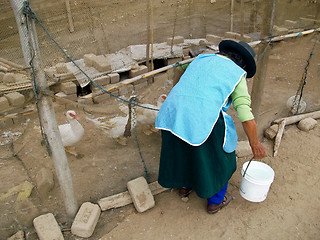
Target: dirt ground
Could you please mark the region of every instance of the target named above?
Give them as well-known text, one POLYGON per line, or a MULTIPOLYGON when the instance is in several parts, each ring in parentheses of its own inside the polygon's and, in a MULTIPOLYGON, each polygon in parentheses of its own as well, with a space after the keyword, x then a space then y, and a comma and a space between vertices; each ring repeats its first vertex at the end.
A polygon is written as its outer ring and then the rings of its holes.
MULTIPOLYGON (((250 158, 239 158, 237 170, 230 181, 229 190, 234 198, 230 205, 215 215, 208 215, 205 210, 206 201, 191 193, 188 202, 183 202, 178 196, 176 190, 168 191, 155 196, 156 206, 144 213, 138 213, 132 204, 121 208, 102 212, 91 239, 247 239, 320 239, 320 199, 318 183, 320 177, 317 170, 320 166, 320 134, 319 119, 317 127, 308 132, 300 131, 295 124, 286 127, 277 158, 273 156, 273 142, 262 138, 263 130, 268 127, 273 120, 291 115, 285 103, 289 97, 295 95, 304 72, 310 53, 314 53, 311 58, 302 98, 307 104, 306 112, 320 110, 320 77, 319 32, 306 36, 277 42, 270 46, 271 56, 269 63, 262 104, 259 117, 259 133, 268 156, 262 161, 270 165, 275 171, 275 179, 265 201, 260 203, 252 203, 245 200, 239 195, 240 176, 241 165, 250 158)), ((73 106, 54 102, 58 125, 66 122, 64 114, 68 109, 73 109, 77 112, 79 119, 85 130, 84 136, 76 147, 79 157, 67 155, 73 181, 74 190, 79 206, 86 201, 97 203, 99 199, 126 191, 126 182, 146 174, 133 135, 126 146, 122 146, 107 136, 86 118, 104 116, 108 118, 121 114, 118 101, 111 100, 100 108, 109 114, 94 113, 82 108, 78 109, 73 106)), ((6 193, 26 180, 35 185, 37 173, 44 167, 55 173, 53 163, 41 141, 42 141, 37 113, 16 121, 12 126, 0 128, 0 156, 0 194, 6 193)), ((65 239, 80 239, 70 233, 70 223, 66 217, 64 204, 57 178, 54 175, 55 185, 48 194, 41 194, 35 186, 28 198, 19 202, 16 193, 0 201, 0 239, 5 239, 20 230, 25 231, 26 239, 38 239, 32 224, 32 219, 39 215, 50 212, 54 214, 63 231, 65 239)), ((137 137, 142 155, 147 167, 150 183, 157 180, 161 140, 159 132, 146 136, 142 131, 142 126, 137 126, 137 137)), ((168 93, 172 86, 170 81, 153 83, 149 88, 138 93, 144 102, 155 104, 158 96, 162 93, 168 93)), ((241 141, 246 139, 232 108, 229 112, 234 118, 241 141)), ((253 80, 247 80, 250 89, 253 80)))

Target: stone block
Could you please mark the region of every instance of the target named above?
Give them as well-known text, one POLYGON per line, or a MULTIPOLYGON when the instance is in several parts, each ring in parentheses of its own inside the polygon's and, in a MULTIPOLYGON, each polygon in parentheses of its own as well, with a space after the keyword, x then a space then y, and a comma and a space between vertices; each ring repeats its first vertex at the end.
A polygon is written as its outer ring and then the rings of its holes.
POLYGON ((92 105, 93 103, 93 99, 91 98, 78 98, 78 103, 80 103, 82 105, 92 105))
POLYGON ((140 65, 136 68, 134 68, 129 71, 129 78, 132 78, 148 72, 148 67, 144 65, 140 65))
POLYGON ((65 98, 72 101, 77 101, 78 97, 77 98, 77 94, 70 94, 68 95, 63 92, 58 92, 60 93, 57 93, 54 95, 60 98, 65 98))
POLYGON ((20 230, 21 231, 19 231, 15 234, 8 238, 7 240, 25 240, 25 236, 24 232, 20 230))
POLYGON ((93 204, 89 202, 84 202, 81 206, 77 214, 71 227, 71 231, 74 235, 85 238, 89 238, 93 233, 96 225, 99 219, 101 211, 100 207, 96 204, 93 204))
POLYGON ((183 48, 183 55, 185 56, 189 56, 189 48, 183 48))
POLYGON ((120 75, 117 73, 111 73, 107 75, 110 77, 110 82, 111 84, 118 83, 120 80, 120 75))
POLYGON ((182 61, 182 58, 168 58, 167 61, 167 65, 176 64, 178 62, 182 61))
POLYGON ((247 35, 243 35, 242 37, 242 41, 247 42, 248 43, 252 41, 252 40, 251 36, 247 35))
POLYGON ((184 38, 181 36, 175 36, 174 38, 170 37, 171 38, 167 38, 167 44, 170 45, 172 44, 172 40, 174 45, 184 43, 184 38))
POLYGON ((240 40, 241 38, 241 34, 234 32, 225 32, 224 37, 227 38, 235 39, 240 40))
POLYGON ((315 24, 315 19, 307 18, 303 18, 302 16, 299 20, 300 24, 300 27, 305 28, 313 28, 315 24))
POLYGON ((279 128, 278 124, 274 124, 264 131, 264 135, 267 139, 272 140, 275 138, 278 132, 278 128, 279 128))
POLYGON ((10 83, 14 83, 16 82, 15 75, 14 73, 6 73, 5 75, 4 73, 3 79, 3 83, 7 84, 10 83))
POLYGON ((211 34, 207 34, 206 36, 206 40, 210 43, 215 44, 213 45, 217 45, 221 42, 222 38, 222 37, 215 35, 211 34))
POLYGON ((87 67, 93 67, 94 57, 95 59, 96 55, 91 53, 89 54, 85 54, 83 60, 84 58, 84 62, 87 67))
POLYGON ((111 66, 109 62, 107 60, 103 55, 101 55, 93 57, 93 67, 100 72, 106 72, 111 71, 111 66))
POLYGON ((298 22, 296 21, 289 20, 285 20, 284 26, 290 29, 294 28, 298 28, 299 26, 298 22))
POLYGON ((282 27, 280 27, 276 25, 274 25, 273 28, 273 35, 277 36, 280 35, 284 35, 288 34, 289 31, 288 28, 282 27))
POLYGON ((237 157, 244 157, 252 155, 252 151, 250 146, 249 141, 239 141, 237 145, 236 153, 237 157))
POLYGON ((71 82, 64 82, 66 83, 61 83, 60 87, 61 91, 68 95, 70 94, 74 94, 77 93, 77 87, 75 83, 71 82))
POLYGON ((128 95, 126 94, 132 95, 132 93, 134 90, 134 86, 131 84, 127 84, 125 85, 120 87, 119 90, 119 95, 121 96, 128 95))
POLYGON ((155 206, 155 203, 154 198, 148 184, 143 176, 128 182, 127 185, 128 190, 132 198, 132 200, 137 211, 141 213, 155 206))
POLYGON ((67 67, 66 63, 57 63, 55 67, 56 67, 56 73, 61 74, 66 73, 70 72, 69 71, 67 67))
POLYGON ((107 93, 104 93, 98 96, 93 97, 93 103, 98 103, 96 104, 102 103, 107 100, 110 99, 111 96, 107 93))
POLYGON ((94 79, 93 81, 98 85, 100 86, 104 86, 108 84, 110 84, 110 76, 108 75, 104 76, 102 76, 94 79))
POLYGON ((53 214, 50 213, 39 216, 33 220, 34 227, 39 238, 39 240, 63 240, 64 238, 61 231, 59 226, 53 214))
POLYGON ((18 107, 23 105, 25 101, 25 99, 24 95, 23 95, 18 92, 11 92, 13 93, 9 93, 4 96, 7 98, 7 99, 10 105, 14 107, 18 107))
POLYGON ((41 168, 39 172, 37 173, 36 178, 36 183, 38 191, 43 199, 44 198, 48 195, 48 194, 54 187, 54 178, 53 174, 51 170, 46 168, 41 168))
POLYGON ((316 120, 312 118, 306 118, 302 120, 301 120, 298 125, 298 128, 303 131, 308 131, 314 128, 317 124, 317 120, 316 120))
POLYGON ((0 97, 0 112, 4 112, 5 111, 10 107, 8 99, 5 97, 0 97))
POLYGON ((56 72, 55 68, 53 67, 49 67, 44 69, 45 74, 48 79, 52 79, 52 80, 54 79, 54 75, 56 72))

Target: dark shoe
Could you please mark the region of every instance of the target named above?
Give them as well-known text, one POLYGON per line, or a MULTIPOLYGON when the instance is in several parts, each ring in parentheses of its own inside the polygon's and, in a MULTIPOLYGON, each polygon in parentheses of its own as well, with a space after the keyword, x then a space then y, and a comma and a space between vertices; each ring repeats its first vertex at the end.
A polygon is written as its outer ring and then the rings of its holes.
POLYGON ((189 195, 192 191, 192 189, 190 188, 181 187, 183 188, 179 189, 179 196, 182 198, 190 196, 189 195))
POLYGON ((207 211, 209 214, 213 214, 217 212, 224 207, 229 204, 232 199, 233 199, 231 195, 228 193, 226 193, 226 194, 223 201, 221 202, 223 203, 217 204, 207 205, 207 211))

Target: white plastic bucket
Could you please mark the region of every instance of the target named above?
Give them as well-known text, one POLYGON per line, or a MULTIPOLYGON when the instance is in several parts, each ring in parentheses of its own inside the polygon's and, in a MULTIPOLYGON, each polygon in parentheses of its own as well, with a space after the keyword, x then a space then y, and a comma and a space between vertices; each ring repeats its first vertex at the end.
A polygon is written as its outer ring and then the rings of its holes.
POLYGON ((245 176, 243 176, 249 162, 244 162, 241 172, 242 177, 240 185, 240 195, 245 199, 252 202, 261 202, 265 200, 272 182, 273 182, 275 173, 271 167, 264 163, 256 161, 252 161, 249 166, 246 172, 245 176))

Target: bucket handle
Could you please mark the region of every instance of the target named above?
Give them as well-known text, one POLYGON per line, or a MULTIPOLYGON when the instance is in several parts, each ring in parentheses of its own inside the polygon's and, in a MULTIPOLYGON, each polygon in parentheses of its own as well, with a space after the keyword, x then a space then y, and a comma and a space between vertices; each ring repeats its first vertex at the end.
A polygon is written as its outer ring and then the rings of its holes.
POLYGON ((244 172, 243 177, 245 177, 245 175, 250 164, 254 158, 253 156, 249 161, 249 163, 248 163, 244 172))

